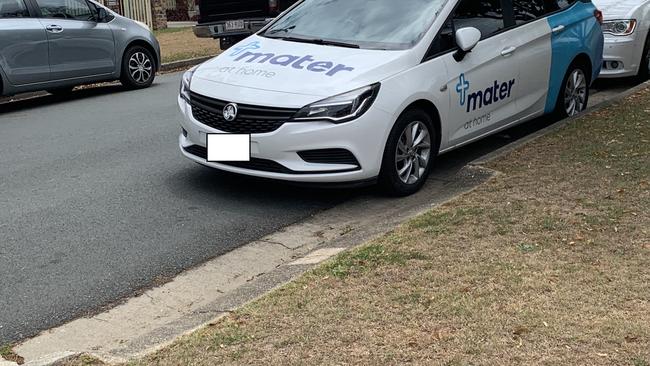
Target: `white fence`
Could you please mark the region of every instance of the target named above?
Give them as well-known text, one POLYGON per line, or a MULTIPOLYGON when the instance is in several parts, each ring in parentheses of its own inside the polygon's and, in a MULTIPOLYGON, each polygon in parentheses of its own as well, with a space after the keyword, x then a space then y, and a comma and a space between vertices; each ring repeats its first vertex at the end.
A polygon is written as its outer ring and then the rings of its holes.
POLYGON ((148 25, 150 29, 153 29, 153 24, 151 4, 151 0, 122 0, 123 15, 129 18, 140 21, 148 25))
MULTIPOLYGON (((122 9, 121 14, 126 17, 142 22, 148 25, 150 29, 153 29, 153 20, 152 15, 151 0, 121 0, 121 7, 122 9)), ((100 0, 98 1, 104 5, 108 5, 106 0, 100 0)))

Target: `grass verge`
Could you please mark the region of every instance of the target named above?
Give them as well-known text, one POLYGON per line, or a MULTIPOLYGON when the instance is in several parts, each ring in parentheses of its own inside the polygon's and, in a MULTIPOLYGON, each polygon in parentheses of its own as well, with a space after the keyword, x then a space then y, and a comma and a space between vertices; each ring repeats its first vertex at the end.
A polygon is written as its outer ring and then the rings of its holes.
POLYGON ((5 345, 0 346, 0 360, 4 359, 5 360, 17 363, 18 365, 22 365, 24 362, 24 358, 16 354, 13 350, 13 346, 9 344, 5 345))
POLYGON ((210 38, 199 38, 195 36, 191 28, 175 28, 154 32, 160 44, 162 57, 162 62, 165 63, 200 57, 216 55, 220 52, 218 41, 210 38))
POLYGON ((134 361, 132 365, 303 364, 538 365, 650 365, 650 90, 644 90, 609 108, 583 116, 558 131, 519 148, 489 165, 502 173, 474 191, 418 217, 385 236, 362 247, 343 254, 310 273, 215 323, 144 359, 134 361))

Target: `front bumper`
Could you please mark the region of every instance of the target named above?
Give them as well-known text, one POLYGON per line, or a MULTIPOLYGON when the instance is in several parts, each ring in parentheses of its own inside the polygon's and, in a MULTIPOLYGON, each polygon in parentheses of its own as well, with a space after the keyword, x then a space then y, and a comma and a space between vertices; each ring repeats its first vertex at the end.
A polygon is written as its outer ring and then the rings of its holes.
POLYGON ((191 107, 185 100, 179 97, 178 103, 184 117, 181 122, 183 132, 179 137, 180 150, 187 158, 206 166, 234 173, 264 178, 307 183, 337 183, 358 182, 372 180, 379 175, 385 144, 390 127, 390 115, 377 108, 372 108, 355 121, 337 125, 329 122, 287 122, 274 132, 262 134, 252 134, 251 139, 251 157, 284 166, 283 172, 275 172, 245 168, 227 164, 208 162, 202 154, 194 152, 206 146, 207 134, 222 132, 201 123, 192 116, 191 107), (359 165, 307 163, 297 152, 321 149, 343 149, 352 152, 359 165))
POLYGON ((633 76, 637 75, 641 66, 642 55, 645 44, 645 40, 640 35, 639 30, 630 36, 616 36, 606 35, 605 39, 603 61, 603 66, 600 76, 602 78, 617 78, 633 76))
POLYGON ((244 19, 244 29, 228 31, 225 28, 225 21, 216 22, 208 24, 200 24, 193 27, 193 31, 196 36, 200 38, 212 38, 216 39, 220 38, 229 37, 248 36, 258 31, 271 21, 273 19, 261 18, 257 18, 253 19, 244 19))

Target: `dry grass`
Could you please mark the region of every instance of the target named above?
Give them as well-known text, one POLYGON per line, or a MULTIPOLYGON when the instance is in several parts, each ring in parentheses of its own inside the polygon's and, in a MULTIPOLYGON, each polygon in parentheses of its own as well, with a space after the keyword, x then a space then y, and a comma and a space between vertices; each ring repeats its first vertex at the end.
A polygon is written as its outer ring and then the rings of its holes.
POLYGON ((607 110, 581 118, 559 131, 525 146, 496 161, 491 167, 503 172, 487 184, 409 222, 388 235, 341 256, 298 280, 212 325, 133 365, 307 364, 532 365, 650 365, 650 91, 646 90, 607 110))
POLYGON ((156 32, 156 36, 160 44, 163 62, 164 63, 205 56, 217 55, 220 51, 218 41, 210 38, 199 38, 194 35, 191 28, 176 28, 174 29, 168 29, 156 32))

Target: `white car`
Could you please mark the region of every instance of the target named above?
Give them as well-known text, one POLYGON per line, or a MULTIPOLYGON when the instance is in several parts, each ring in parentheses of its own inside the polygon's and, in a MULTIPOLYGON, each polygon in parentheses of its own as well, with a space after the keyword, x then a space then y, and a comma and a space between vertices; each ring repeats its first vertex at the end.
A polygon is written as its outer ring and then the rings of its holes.
POLYGON ((564 116, 576 115, 587 107, 590 84, 601 71, 603 40, 601 14, 589 0, 512 0, 504 3, 500 0, 402 0, 397 6, 394 0, 301 0, 265 28, 215 58, 191 70, 183 76, 178 103, 184 116, 179 142, 182 153, 189 159, 210 167, 246 175, 299 182, 328 183, 380 183, 395 195, 411 195, 423 186, 437 156, 514 125, 548 113, 564 116))
POLYGON ((595 5, 603 12, 604 21, 603 28, 605 36, 604 61, 600 77, 607 78, 614 78, 634 76, 638 76, 643 79, 647 79, 650 73, 650 37, 648 37, 650 26, 650 0, 594 0, 595 5))

